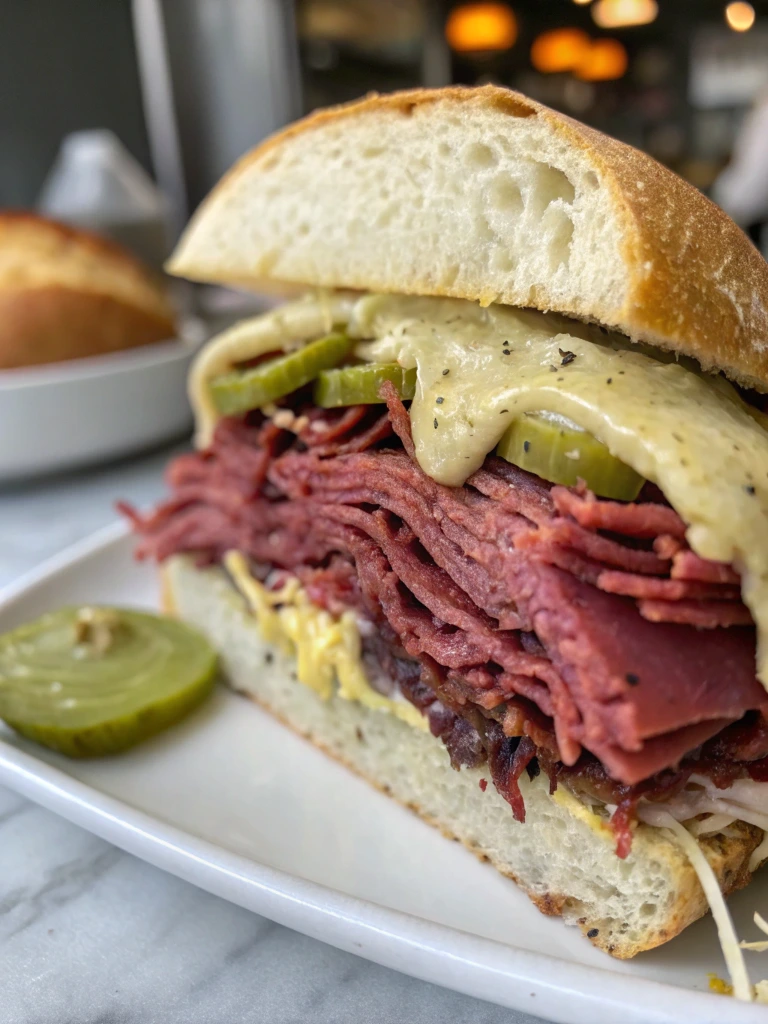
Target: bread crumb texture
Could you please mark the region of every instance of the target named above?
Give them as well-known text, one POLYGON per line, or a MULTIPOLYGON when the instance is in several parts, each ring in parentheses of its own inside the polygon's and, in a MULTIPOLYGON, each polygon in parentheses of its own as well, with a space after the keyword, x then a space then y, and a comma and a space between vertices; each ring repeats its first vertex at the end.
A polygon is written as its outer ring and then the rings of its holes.
POLYGON ((265 282, 445 296, 553 310, 616 328, 632 338, 693 356, 706 368, 718 367, 742 383, 768 390, 768 266, 740 229, 699 191, 641 152, 508 90, 490 86, 381 95, 312 115, 271 138, 239 161, 199 209, 169 265, 173 272, 193 278, 257 288, 265 282))
MULTIPOLYGON (((568 802, 552 800, 544 774, 531 781, 525 774, 520 782, 526 805, 526 823, 515 822, 509 806, 491 784, 481 792, 482 769, 452 770, 444 746, 430 734, 417 730, 388 714, 369 710, 336 696, 325 702, 312 690, 296 682, 292 657, 265 645, 243 601, 219 569, 197 570, 190 559, 175 557, 165 565, 164 582, 166 599, 182 618, 204 631, 221 653, 224 671, 232 687, 258 702, 280 720, 475 853, 517 882, 544 914, 562 915, 566 923, 578 926, 595 945, 618 958, 627 958, 669 940, 709 909, 694 872, 680 848, 651 826, 638 826, 629 858, 618 859, 609 831, 594 827, 588 815, 573 815, 568 802)), ((726 893, 747 883, 750 875, 746 865, 761 836, 759 830, 738 824, 732 837, 721 836, 699 840, 726 893)))

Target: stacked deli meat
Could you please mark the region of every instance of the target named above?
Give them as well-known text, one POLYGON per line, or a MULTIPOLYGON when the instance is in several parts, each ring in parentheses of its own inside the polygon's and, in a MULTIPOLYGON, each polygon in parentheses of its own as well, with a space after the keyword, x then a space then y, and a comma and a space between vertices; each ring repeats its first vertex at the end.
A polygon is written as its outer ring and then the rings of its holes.
POLYGON ((226 552, 236 549, 250 558, 254 575, 277 587, 288 573, 297 577, 313 602, 336 615, 351 607, 365 624, 363 645, 374 686, 397 689, 426 716, 432 733, 443 741, 456 768, 483 764, 520 822, 526 817, 518 779, 546 772, 552 792, 558 785, 611 806, 619 856, 629 853, 637 802, 664 800, 683 788, 693 773, 725 788, 738 778, 768 779, 768 728, 765 691, 755 677, 755 629, 740 596, 739 577, 732 567, 699 558, 685 542, 686 525, 649 483, 632 504, 598 499, 584 488, 555 486, 491 455, 461 488, 442 487, 423 472, 414 457, 408 412, 391 386, 383 386, 384 406, 358 406, 331 411, 314 407, 300 393, 269 419, 259 412, 220 420, 208 449, 176 458, 167 472, 172 497, 147 517, 125 507, 141 537, 140 556, 159 560, 190 552, 201 565, 221 562, 226 552))

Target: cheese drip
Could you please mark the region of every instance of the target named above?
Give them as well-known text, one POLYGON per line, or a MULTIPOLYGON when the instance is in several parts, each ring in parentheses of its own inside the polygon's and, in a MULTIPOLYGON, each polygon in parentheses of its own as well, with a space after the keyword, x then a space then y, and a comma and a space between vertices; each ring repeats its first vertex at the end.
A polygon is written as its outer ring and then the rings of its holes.
POLYGON ((334 326, 346 324, 353 305, 351 298, 333 293, 308 296, 281 306, 267 313, 241 321, 212 339, 203 349, 194 362, 189 377, 188 392, 196 417, 196 444, 201 448, 210 444, 215 426, 219 416, 209 391, 208 383, 213 377, 231 371, 235 365, 271 353, 291 351, 331 331, 334 326))
POLYGON ((768 685, 768 433, 728 383, 693 371, 678 363, 649 356, 623 338, 560 317, 498 306, 482 307, 465 301, 393 296, 367 296, 357 304, 351 326, 356 335, 379 340, 358 345, 357 354, 373 361, 398 361, 405 367, 417 366, 418 385, 410 410, 416 456, 425 472, 440 483, 458 487, 479 467, 512 420, 526 412, 543 410, 565 416, 595 436, 615 456, 655 483, 688 526, 687 537, 692 549, 703 558, 734 564, 742 574, 742 595, 758 627, 758 677, 768 685))
POLYGON ((277 348, 291 348, 339 324, 361 340, 355 351, 359 358, 417 368, 417 391, 410 410, 416 456, 425 472, 440 483, 458 487, 481 465, 513 419, 526 412, 545 411, 567 417, 601 441, 612 454, 657 484, 688 526, 687 538, 694 552, 705 558, 732 564, 742 573, 742 595, 758 627, 758 677, 768 686, 768 433, 755 413, 722 378, 706 376, 657 352, 652 356, 620 336, 558 316, 494 305, 484 308, 468 301, 407 296, 364 296, 358 299, 339 295, 305 299, 228 331, 208 345, 192 370, 191 391, 204 444, 216 420, 205 388, 208 380, 237 362, 277 348))

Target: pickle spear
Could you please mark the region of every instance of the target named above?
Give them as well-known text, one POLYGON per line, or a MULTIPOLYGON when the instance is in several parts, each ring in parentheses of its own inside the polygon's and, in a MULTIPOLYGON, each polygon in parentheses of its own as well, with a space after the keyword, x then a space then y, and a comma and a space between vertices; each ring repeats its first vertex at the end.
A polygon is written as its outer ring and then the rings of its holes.
POLYGON ((414 398, 416 386, 416 368, 405 369, 396 363, 372 363, 322 371, 318 376, 315 386, 314 399, 316 405, 327 408, 364 404, 384 404, 378 393, 381 384, 386 381, 392 382, 401 399, 408 400, 414 398))
POLYGON ((503 436, 496 450, 497 454, 509 462, 554 483, 570 486, 576 485, 579 479, 583 480, 591 491, 601 497, 630 501, 635 499, 643 486, 644 478, 609 452, 607 448, 590 434, 564 418, 546 414, 533 413, 524 415, 512 423, 503 436))
POLYGON ((246 370, 234 371, 213 378, 209 385, 212 398, 218 412, 224 415, 234 415, 264 406, 302 387, 312 381, 320 371, 336 366, 352 349, 354 342, 343 333, 335 333, 316 340, 293 352, 270 359, 246 370))
POLYGON ((177 722, 203 700, 213 687, 217 660, 214 650, 200 634, 177 620, 141 612, 88 606, 63 608, 0 636, 0 718, 21 734, 45 746, 72 757, 87 757, 118 753, 177 722))

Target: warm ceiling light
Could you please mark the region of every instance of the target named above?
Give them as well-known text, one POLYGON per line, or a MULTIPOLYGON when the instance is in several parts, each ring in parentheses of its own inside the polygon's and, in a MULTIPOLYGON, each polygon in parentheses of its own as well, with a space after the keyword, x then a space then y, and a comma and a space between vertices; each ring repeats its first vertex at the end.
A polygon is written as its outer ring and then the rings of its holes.
POLYGON ((725 11, 725 16, 727 23, 732 30, 739 32, 746 32, 753 26, 755 19, 755 11, 753 7, 750 3, 742 2, 733 2, 727 4, 725 11))
POLYGON ((577 77, 583 81, 593 82, 620 79, 625 73, 628 66, 628 56, 625 46, 617 39, 605 38, 594 41, 574 70, 577 77))
POLYGON ((448 18, 445 31, 446 39, 453 50, 460 52, 500 51, 510 49, 515 43, 518 33, 517 20, 511 8, 502 3, 476 3, 461 6, 453 9, 448 18))
POLYGON ((598 0, 591 9, 594 21, 600 28, 614 28, 636 26, 648 24, 654 21, 658 13, 658 5, 656 0, 598 0))
POLYGON ((578 5, 586 5, 592 2, 592 0, 574 0, 574 2, 578 5))
POLYGON ((576 28, 565 28, 544 32, 535 39, 531 49, 531 61, 535 69, 544 73, 552 73, 569 71, 577 67, 590 49, 591 44, 588 34, 576 28))

